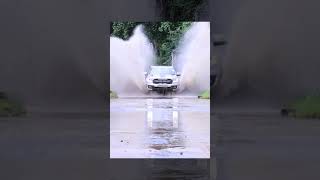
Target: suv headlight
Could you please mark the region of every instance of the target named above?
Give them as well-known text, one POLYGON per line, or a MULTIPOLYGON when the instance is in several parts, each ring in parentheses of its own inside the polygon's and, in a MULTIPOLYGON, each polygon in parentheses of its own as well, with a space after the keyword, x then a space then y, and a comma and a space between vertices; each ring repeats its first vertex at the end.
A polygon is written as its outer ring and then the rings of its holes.
POLYGON ((171 79, 174 81, 178 81, 178 79, 179 78, 175 77, 171 79))
POLYGON ((176 81, 177 79, 176 78, 172 78, 172 81, 176 81))

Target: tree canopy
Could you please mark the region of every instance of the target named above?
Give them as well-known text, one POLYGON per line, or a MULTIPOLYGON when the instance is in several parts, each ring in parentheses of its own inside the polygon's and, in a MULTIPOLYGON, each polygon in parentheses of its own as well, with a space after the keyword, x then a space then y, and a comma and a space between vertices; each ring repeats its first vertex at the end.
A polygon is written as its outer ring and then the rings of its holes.
POLYGON ((183 35, 188 29, 193 22, 113 22, 111 28, 111 35, 116 36, 125 40, 127 40, 132 34, 135 27, 140 24, 143 24, 145 28, 144 29, 146 34, 155 48, 158 57, 156 63, 159 65, 171 65, 171 55, 172 51, 176 48, 180 40, 183 35))
POLYGON ((201 10, 203 3, 204 5, 204 0, 157 0, 158 6, 160 7, 160 11, 162 18, 167 19, 174 21, 181 21, 185 20, 192 21, 196 21, 198 15, 201 10))
POLYGON ((152 43, 156 51, 157 57, 157 65, 171 65, 171 55, 172 51, 176 48, 179 41, 191 24, 191 21, 197 21, 202 8, 207 5, 208 0, 156 0, 157 6, 159 9, 159 14, 162 19, 168 20, 173 22, 113 22, 111 26, 111 35, 127 40, 132 34, 134 29, 137 25, 142 24, 145 26, 145 32, 148 37, 152 43))

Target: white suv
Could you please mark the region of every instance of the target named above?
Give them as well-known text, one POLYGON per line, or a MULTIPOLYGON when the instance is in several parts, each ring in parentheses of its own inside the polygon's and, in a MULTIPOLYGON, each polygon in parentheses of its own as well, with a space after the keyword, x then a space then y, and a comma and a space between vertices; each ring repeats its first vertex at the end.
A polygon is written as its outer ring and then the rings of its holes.
POLYGON ((168 90, 175 91, 178 89, 179 85, 179 79, 180 73, 178 73, 174 70, 173 66, 151 66, 149 73, 145 72, 145 76, 146 76, 145 80, 146 86, 149 91, 153 91, 168 90))

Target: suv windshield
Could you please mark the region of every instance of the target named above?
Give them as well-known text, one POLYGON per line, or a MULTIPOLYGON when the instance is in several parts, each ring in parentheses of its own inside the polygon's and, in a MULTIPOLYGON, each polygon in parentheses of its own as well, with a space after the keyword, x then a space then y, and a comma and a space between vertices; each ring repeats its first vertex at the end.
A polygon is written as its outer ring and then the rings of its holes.
POLYGON ((174 69, 172 68, 152 68, 150 73, 153 74, 158 74, 163 75, 167 74, 174 75, 176 74, 174 69))

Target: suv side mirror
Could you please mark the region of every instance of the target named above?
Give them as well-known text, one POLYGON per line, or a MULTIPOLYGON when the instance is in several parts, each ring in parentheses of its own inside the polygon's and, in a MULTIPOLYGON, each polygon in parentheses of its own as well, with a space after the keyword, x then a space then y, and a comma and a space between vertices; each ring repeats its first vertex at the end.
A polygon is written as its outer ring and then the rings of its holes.
POLYGON ((176 73, 177 76, 181 76, 181 73, 176 73))
POLYGON ((147 72, 144 72, 144 76, 147 76, 147 72))

